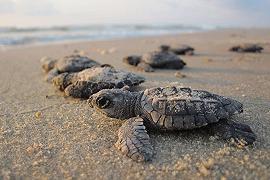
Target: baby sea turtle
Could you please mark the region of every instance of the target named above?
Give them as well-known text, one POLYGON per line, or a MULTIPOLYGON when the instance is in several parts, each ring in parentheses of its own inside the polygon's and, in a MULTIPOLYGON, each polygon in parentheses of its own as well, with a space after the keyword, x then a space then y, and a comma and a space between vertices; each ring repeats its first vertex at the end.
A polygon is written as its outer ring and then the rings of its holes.
POLYGON ((85 56, 75 55, 69 55, 71 56, 66 56, 58 60, 51 58, 47 57, 43 57, 41 60, 43 70, 47 73, 46 80, 46 81, 50 82, 54 77, 62 73, 67 72, 78 72, 85 69, 100 65, 99 63, 85 56))
POLYGON ((187 64, 175 54, 171 52, 165 52, 155 51, 153 52, 147 53, 141 56, 135 56, 137 55, 129 56, 126 57, 122 60, 126 63, 130 65, 137 66, 139 70, 141 70, 147 72, 153 72, 154 70, 153 68, 175 69, 181 69, 187 64))
POLYGON ((170 45, 162 45, 158 48, 160 48, 160 50, 164 52, 169 51, 174 53, 178 55, 193 55, 194 53, 194 48, 190 46, 186 45, 168 46, 170 45))
POLYGON ((127 86, 132 87, 140 84, 145 81, 145 78, 135 74, 116 69, 112 67, 104 66, 106 67, 93 67, 79 72, 73 73, 63 73, 53 78, 53 82, 54 86, 58 88, 59 90, 64 91, 67 96, 71 96, 75 98, 89 98, 89 96, 103 89, 120 88, 127 86))
POLYGON ((177 87, 162 87, 147 89, 145 91, 133 92, 123 89, 109 89, 100 91, 90 97, 88 101, 90 106, 109 117, 121 119, 128 119, 118 131, 118 139, 115 145, 123 154, 137 161, 145 161, 150 160, 153 154, 153 150, 147 130, 169 131, 186 130, 205 127, 211 132, 226 140, 232 140, 242 145, 248 145, 253 143, 256 137, 248 125, 233 122, 230 117, 243 111, 243 107, 241 103, 232 99, 201 90, 193 90, 189 88, 177 87))
POLYGON ((229 49, 229 51, 238 52, 246 52, 257 53, 261 53, 261 52, 264 48, 259 45, 255 44, 244 44, 240 45, 234 46, 229 49))

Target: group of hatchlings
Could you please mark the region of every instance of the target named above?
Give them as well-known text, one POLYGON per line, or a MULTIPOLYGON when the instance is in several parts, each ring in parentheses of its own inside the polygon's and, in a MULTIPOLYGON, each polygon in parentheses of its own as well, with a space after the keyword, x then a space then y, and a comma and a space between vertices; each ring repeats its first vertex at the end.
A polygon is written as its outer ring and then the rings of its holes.
MULTIPOLYGON (((153 153, 153 149, 147 131, 177 131, 194 129, 203 127, 211 133, 225 140, 229 140, 241 145, 250 145, 255 141, 256 136, 248 125, 237 123, 231 120, 232 116, 243 112, 243 105, 238 101, 202 90, 196 90, 186 87, 177 87, 173 86, 165 87, 156 87, 140 91, 131 91, 130 88, 139 85, 145 81, 144 77, 117 69, 107 64, 101 64, 87 57, 76 54, 57 59, 47 57, 41 58, 42 67, 46 74, 46 81, 50 82, 59 90, 64 91, 65 95, 77 98, 87 99, 90 106, 108 117, 128 120, 119 128, 118 137, 115 147, 125 155, 138 162, 151 160, 153 153)), ((145 54, 141 56, 134 55, 122 58, 124 62, 146 72, 152 72, 156 68, 179 69, 183 68, 186 64, 178 55, 194 55, 194 48, 186 45, 182 46, 174 47, 166 45, 162 45, 159 50, 145 54)), ((244 52, 260 52, 263 48, 257 45, 249 44, 232 47, 229 51, 244 52)))

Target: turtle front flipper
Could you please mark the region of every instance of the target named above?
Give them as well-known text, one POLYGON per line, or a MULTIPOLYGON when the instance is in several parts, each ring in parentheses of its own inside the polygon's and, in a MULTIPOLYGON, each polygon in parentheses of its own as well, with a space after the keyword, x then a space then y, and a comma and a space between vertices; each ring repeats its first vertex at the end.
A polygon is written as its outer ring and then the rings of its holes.
POLYGON ((143 119, 139 117, 135 117, 127 120, 120 128, 118 132, 118 139, 115 145, 117 149, 121 151, 123 154, 138 162, 149 161, 153 155, 153 148, 150 142, 150 138, 143 123, 143 119))
POLYGON ((235 121, 227 120, 220 120, 219 122, 208 125, 209 130, 213 133, 225 140, 229 140, 233 139, 237 144, 242 145, 249 145, 253 143, 256 139, 256 136, 249 126, 244 124, 233 122, 235 121))
POLYGON ((93 94, 98 92, 103 89, 111 89, 115 87, 115 84, 111 83, 104 82, 100 82, 82 81, 78 81, 70 85, 66 88, 65 89, 65 93, 68 97, 69 96, 76 98, 88 98, 93 94))

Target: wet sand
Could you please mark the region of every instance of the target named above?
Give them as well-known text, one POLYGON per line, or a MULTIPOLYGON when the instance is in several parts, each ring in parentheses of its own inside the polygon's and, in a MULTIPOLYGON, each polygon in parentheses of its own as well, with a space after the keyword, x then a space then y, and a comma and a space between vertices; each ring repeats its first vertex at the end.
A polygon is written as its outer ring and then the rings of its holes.
POLYGON ((195 179, 199 178, 212 179, 269 179, 270 157, 270 29, 230 29, 200 33, 137 38, 119 40, 92 42, 68 43, 22 47, 7 49, 1 47, 0 51, 0 178, 47 179, 168 179, 195 179), (117 130, 121 126, 122 121, 105 117, 95 112, 83 101, 64 97, 63 94, 54 89, 52 85, 45 82, 39 59, 44 56, 60 57, 70 54, 75 50, 102 63, 109 63, 118 68, 142 74, 148 81, 142 85, 141 89, 149 87, 164 86, 172 84, 207 90, 219 94, 225 95, 236 99, 244 104, 244 113, 232 119, 243 122, 251 126, 257 136, 257 141, 253 146, 245 148, 234 147, 208 134, 203 130, 174 133, 151 133, 150 137, 155 150, 155 154, 151 162, 143 163, 137 163, 121 155, 114 147, 117 137, 117 130), (187 78, 179 78, 175 76, 176 70, 158 70, 153 73, 146 73, 138 72, 133 68, 122 63, 122 57, 132 54, 140 54, 156 49, 160 44, 169 44, 178 43, 189 44, 196 49, 195 56, 180 56, 188 64, 181 72, 187 78), (260 43, 266 49, 260 54, 238 54, 227 51, 231 46, 243 42, 260 43))

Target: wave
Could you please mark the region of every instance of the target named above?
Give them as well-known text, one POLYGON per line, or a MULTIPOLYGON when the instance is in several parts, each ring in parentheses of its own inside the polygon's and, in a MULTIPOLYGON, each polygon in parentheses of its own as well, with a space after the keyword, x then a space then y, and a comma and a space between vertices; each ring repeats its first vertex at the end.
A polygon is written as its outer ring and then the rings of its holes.
POLYGON ((42 27, 23 28, 13 27, 0 27, 0 45, 19 45, 24 44, 45 43, 67 41, 95 40, 104 40, 116 38, 132 37, 145 36, 167 34, 171 34, 187 32, 196 32, 211 29, 208 27, 203 27, 180 25, 123 25, 100 25, 78 26, 64 26, 42 27))

